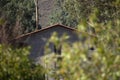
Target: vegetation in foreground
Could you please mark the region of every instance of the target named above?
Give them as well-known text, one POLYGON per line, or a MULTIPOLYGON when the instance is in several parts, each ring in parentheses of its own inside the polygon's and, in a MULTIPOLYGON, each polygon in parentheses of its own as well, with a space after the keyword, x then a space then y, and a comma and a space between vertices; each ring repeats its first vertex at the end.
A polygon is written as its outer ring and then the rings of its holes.
POLYGON ((8 47, 6 47, 2 45, 0 45, 0 80, 44 80, 45 77, 44 76, 45 71, 43 67, 41 65, 37 65, 34 63, 33 62, 33 61, 28 58, 29 52, 28 48, 19 49, 15 49, 8 47))

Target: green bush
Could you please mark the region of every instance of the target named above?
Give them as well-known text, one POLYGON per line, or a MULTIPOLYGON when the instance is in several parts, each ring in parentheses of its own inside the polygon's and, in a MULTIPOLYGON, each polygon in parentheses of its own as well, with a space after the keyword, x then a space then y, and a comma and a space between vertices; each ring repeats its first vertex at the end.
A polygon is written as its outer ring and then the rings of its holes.
POLYGON ((2 45, 0 45, 0 80, 44 80, 44 72, 45 72, 42 66, 41 65, 37 65, 32 62, 34 61, 31 61, 28 57, 29 52, 27 48, 19 49, 15 49, 8 47, 6 47, 2 45))

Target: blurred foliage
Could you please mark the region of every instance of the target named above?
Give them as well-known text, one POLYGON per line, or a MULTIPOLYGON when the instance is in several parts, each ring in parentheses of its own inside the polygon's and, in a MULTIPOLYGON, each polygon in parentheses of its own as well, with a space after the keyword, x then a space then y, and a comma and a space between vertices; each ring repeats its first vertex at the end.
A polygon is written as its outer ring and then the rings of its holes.
POLYGON ((44 80, 44 74, 45 70, 44 69, 41 65, 35 64, 28 58, 29 53, 28 48, 19 49, 15 49, 1 45, 0 46, 0 80, 44 80))
MULTIPOLYGON (((80 41, 73 43, 68 43, 65 39, 69 37, 70 36, 64 36, 60 38, 55 34, 51 37, 49 41, 53 43, 57 46, 62 45, 62 50, 61 55, 59 55, 51 51, 50 49, 46 48, 47 49, 46 52, 47 54, 51 53, 53 55, 49 55, 49 57, 45 56, 45 60, 47 67, 46 67, 48 70, 48 76, 52 77, 56 80, 62 79, 65 80, 120 80, 120 28, 120 19, 118 18, 116 18, 107 22, 108 23, 100 23, 97 21, 96 21, 98 18, 97 14, 98 10, 97 9, 92 13, 91 13, 89 17, 88 16, 89 21, 83 18, 83 19, 78 26, 78 32, 83 31, 82 36, 87 38, 86 39, 86 40, 82 42, 80 41), (92 32, 88 32, 88 35, 84 34, 88 28, 90 28, 85 26, 89 24, 93 29, 94 27, 94 33, 92 32)), ((109 17, 109 14, 108 15, 109 17)), ((78 35, 79 37, 79 34, 78 35)))
MULTIPOLYGON (((56 46, 59 46, 59 44, 62 44, 62 51, 61 55, 56 54, 58 53, 53 53, 50 49, 46 48, 46 52, 47 54, 51 53, 51 55, 47 56, 45 56, 44 61, 45 59, 46 68, 48 71, 48 77, 51 77, 55 79, 56 80, 62 79, 65 80, 119 80, 120 78, 120 53, 119 55, 120 49, 120 41, 118 42, 114 41, 116 40, 120 40, 120 37, 112 38, 107 39, 107 38, 112 36, 113 35, 101 36, 101 39, 99 35, 96 37, 88 36, 86 35, 84 36, 89 38, 85 41, 83 42, 78 42, 71 44, 70 44, 66 42, 65 43, 65 39, 69 37, 64 37, 59 40, 59 38, 55 36, 52 36, 50 40, 50 42, 54 42, 56 46), (94 49, 90 49, 92 45, 93 47, 94 45, 94 49), (114 44, 110 44, 112 43, 114 43, 114 44), (64 41, 61 41, 62 40, 64 41), (111 43, 110 42, 111 40, 111 43)), ((114 36, 114 33, 113 34, 114 36)))

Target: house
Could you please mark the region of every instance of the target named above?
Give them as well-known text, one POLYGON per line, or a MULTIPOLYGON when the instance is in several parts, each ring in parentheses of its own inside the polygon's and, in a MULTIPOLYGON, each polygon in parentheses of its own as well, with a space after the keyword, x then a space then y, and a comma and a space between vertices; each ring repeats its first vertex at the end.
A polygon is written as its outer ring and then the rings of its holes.
MULTIPOLYGON (((44 48, 46 44, 48 41, 48 40, 53 33, 53 32, 57 32, 59 38, 64 34, 68 34, 66 35, 70 36, 68 40, 71 44, 72 43, 78 41, 84 41, 85 39, 86 38, 82 38, 82 34, 84 34, 84 33, 80 32, 79 31, 79 34, 77 30, 63 25, 57 24, 51 26, 44 28, 43 28, 39 30, 37 30, 33 32, 29 33, 19 36, 16 38, 14 40, 15 43, 19 45, 17 46, 22 46, 20 47, 28 45, 31 46, 30 54, 30 58, 35 60, 36 62, 39 58, 39 57, 43 56, 45 51, 44 48)), ((52 51, 56 51, 55 50, 54 48, 56 47, 52 44, 50 44, 50 48, 52 51)), ((85 35, 86 34, 87 34, 86 32, 85 35)))

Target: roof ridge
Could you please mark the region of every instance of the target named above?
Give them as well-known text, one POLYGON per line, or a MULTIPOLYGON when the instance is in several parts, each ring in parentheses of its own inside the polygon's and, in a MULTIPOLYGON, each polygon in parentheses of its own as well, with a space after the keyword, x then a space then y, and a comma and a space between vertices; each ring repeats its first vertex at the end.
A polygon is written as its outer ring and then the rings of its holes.
POLYGON ((58 23, 50 26, 48 26, 47 27, 37 30, 24 34, 20 35, 15 38, 16 39, 26 36, 32 34, 45 30, 56 26, 62 26, 72 30, 76 30, 76 29, 69 27, 58 23))
POLYGON ((53 27, 57 26, 61 26, 66 28, 70 30, 76 31, 82 33, 92 36, 96 36, 92 34, 90 34, 86 32, 79 31, 73 28, 66 26, 62 24, 56 23, 58 24, 56 24, 49 26, 46 27, 39 30, 35 30, 35 31, 29 33, 23 34, 15 38, 16 39, 17 39, 30 35, 41 31, 46 30, 53 27))

